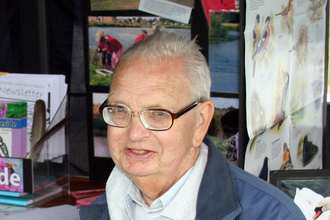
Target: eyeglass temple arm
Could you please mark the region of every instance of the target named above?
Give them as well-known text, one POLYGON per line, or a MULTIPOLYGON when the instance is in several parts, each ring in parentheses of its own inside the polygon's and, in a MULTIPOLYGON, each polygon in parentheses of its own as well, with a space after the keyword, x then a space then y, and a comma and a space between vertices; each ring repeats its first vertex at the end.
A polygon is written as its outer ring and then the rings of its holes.
POLYGON ((106 99, 101 105, 99 108, 99 113, 102 114, 102 112, 107 103, 108 99, 106 99))
POLYGON ((197 101, 193 103, 179 112, 177 113, 173 113, 172 115, 173 119, 179 118, 181 116, 192 109, 196 106, 197 106, 199 102, 197 101))

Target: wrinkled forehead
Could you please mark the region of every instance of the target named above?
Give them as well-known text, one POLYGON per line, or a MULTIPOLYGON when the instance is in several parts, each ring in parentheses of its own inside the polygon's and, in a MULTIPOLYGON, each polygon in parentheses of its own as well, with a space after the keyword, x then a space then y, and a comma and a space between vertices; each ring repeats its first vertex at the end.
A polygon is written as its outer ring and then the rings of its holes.
POLYGON ((149 81, 156 82, 160 80, 166 80, 186 84, 190 84, 188 76, 186 67, 183 59, 179 58, 178 59, 174 58, 161 59, 145 60, 142 58, 132 60, 125 60, 119 63, 118 64, 114 72, 112 80, 112 84, 114 84, 118 81, 132 80, 135 81, 149 81))
POLYGON ((139 60, 121 62, 116 68, 113 75, 111 87, 110 94, 122 90, 129 90, 135 93, 139 94, 156 92, 160 93, 162 92, 168 95, 185 96, 185 95, 190 96, 190 91, 191 83, 187 76, 186 72, 186 68, 182 60, 174 59, 170 59, 150 62, 142 59, 137 59, 139 60))

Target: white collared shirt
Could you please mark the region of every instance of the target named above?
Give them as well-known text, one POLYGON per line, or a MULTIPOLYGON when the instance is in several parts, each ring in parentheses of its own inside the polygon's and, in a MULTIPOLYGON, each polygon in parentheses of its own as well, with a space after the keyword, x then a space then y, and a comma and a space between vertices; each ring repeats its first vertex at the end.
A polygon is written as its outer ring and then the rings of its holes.
POLYGON ((166 219, 170 219, 161 215, 161 213, 171 202, 179 192, 185 183, 191 173, 191 169, 189 169, 169 190, 160 197, 155 200, 150 206, 150 207, 145 203, 140 191, 137 187, 133 182, 129 185, 127 194, 125 198, 126 211, 128 212, 130 219, 139 220, 143 220, 166 219))
POLYGON ((200 154, 193 167, 174 185, 164 194, 153 202, 149 208, 144 202, 140 192, 133 182, 127 176, 124 172, 115 167, 110 176, 107 182, 106 189, 107 200, 110 218, 110 219, 131 220, 138 220, 142 219, 147 220, 179 220, 186 219, 184 220, 194 219, 196 214, 196 205, 199 187, 203 175, 207 160, 208 148, 205 144, 202 144, 200 148, 200 154))

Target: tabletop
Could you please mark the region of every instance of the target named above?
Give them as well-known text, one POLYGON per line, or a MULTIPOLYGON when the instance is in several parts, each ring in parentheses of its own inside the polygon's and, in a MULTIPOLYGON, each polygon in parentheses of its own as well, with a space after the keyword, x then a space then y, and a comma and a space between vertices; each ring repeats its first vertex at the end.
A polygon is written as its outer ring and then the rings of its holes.
MULTIPOLYGON (((92 181, 87 177, 70 177, 70 191, 72 192, 77 191, 88 190, 101 189, 105 189, 105 183, 101 182, 96 182, 92 181)), ((72 195, 68 194, 57 198, 48 202, 47 202, 40 206, 41 207, 51 207, 65 204, 74 205, 76 204, 76 200, 72 195)))

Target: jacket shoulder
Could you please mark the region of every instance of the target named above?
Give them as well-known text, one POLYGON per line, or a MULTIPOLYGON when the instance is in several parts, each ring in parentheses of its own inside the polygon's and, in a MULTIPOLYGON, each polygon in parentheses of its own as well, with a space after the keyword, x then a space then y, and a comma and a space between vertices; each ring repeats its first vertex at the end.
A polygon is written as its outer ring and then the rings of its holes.
POLYGON ((233 165, 230 165, 233 172, 236 185, 237 193, 238 197, 243 210, 242 215, 242 220, 248 217, 252 219, 293 219, 297 220, 305 218, 298 206, 294 203, 292 199, 280 190, 274 186, 267 182, 233 165), (248 212, 250 216, 245 216, 248 212))
POLYGON ((81 220, 110 220, 107 204, 106 199, 106 195, 105 193, 100 196, 99 196, 97 200, 96 200, 90 205, 81 206, 79 210, 79 215, 81 220))

